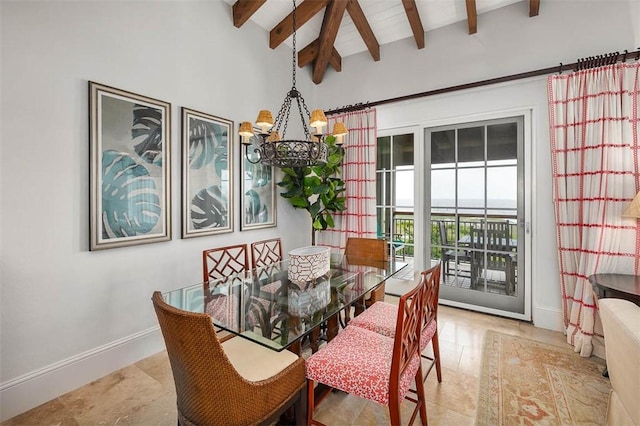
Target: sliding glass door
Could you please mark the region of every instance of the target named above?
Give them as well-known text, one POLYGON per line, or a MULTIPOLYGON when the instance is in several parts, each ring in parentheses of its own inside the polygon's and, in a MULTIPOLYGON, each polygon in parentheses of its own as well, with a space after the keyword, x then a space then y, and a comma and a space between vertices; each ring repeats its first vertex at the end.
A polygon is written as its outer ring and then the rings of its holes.
POLYGON ((523 160, 524 120, 522 116, 430 128, 424 133, 430 183, 430 217, 427 221, 430 227, 431 245, 431 259, 443 261, 443 278, 439 298, 468 306, 477 306, 494 310, 521 314, 525 313, 524 268, 524 175, 523 160))

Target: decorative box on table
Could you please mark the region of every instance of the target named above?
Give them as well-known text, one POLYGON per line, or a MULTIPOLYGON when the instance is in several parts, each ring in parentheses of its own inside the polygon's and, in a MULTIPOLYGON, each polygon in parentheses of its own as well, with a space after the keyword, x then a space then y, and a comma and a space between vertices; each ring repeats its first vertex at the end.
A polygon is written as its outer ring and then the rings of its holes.
POLYGON ((288 278, 291 283, 288 290, 288 305, 290 313, 299 316, 309 315, 326 306, 330 301, 330 277, 323 277, 330 271, 330 247, 310 246, 293 250, 289 252, 288 278))

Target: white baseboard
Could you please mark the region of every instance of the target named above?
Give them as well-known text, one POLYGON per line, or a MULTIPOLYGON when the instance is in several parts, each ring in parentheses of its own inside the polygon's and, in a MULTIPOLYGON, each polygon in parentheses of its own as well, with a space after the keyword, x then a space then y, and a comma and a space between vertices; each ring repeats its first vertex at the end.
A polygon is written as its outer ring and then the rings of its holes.
POLYGON ((165 349, 164 340, 157 326, 47 366, 6 382, 0 384, 0 421, 4 421, 102 377, 165 349))
POLYGON ((564 324, 562 311, 561 309, 537 306, 533 310, 533 322, 536 327, 547 329, 555 331, 564 332, 564 324))

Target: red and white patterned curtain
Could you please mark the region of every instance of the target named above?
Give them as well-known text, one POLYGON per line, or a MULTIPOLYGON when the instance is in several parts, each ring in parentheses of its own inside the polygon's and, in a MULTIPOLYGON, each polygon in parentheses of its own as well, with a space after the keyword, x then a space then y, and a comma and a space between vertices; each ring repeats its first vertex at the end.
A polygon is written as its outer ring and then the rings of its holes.
POLYGON ((343 122, 348 130, 349 134, 345 137, 343 146, 345 153, 342 170, 342 177, 346 185, 346 211, 334 213, 335 227, 319 232, 317 237, 319 245, 328 246, 338 250, 344 250, 347 237, 377 238, 376 223, 376 151, 377 143, 376 110, 371 108, 366 110, 335 115, 328 117, 329 129, 337 122, 343 122))
POLYGON ((640 234, 637 220, 620 216, 640 188, 639 106, 640 92, 640 63, 630 64, 623 63, 560 75, 550 76, 548 80, 554 195, 564 324, 568 342, 584 357, 590 356, 599 340, 592 337, 602 335, 593 293, 588 277, 596 273, 640 274, 640 234))

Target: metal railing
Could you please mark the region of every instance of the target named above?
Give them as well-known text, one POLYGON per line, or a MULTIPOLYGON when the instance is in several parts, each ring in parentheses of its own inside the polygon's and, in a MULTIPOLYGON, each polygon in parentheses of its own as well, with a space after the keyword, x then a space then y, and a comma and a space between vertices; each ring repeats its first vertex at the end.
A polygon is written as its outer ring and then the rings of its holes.
MULTIPOLYGON (((437 215, 432 215, 430 224, 431 228, 431 259, 439 259, 443 247, 454 247, 456 241, 460 240, 462 237, 470 235, 471 228, 477 226, 485 221, 505 221, 509 222, 510 238, 517 239, 518 228, 516 216, 501 215, 473 216, 450 215, 438 213, 437 215), (443 222, 447 238, 443 239, 440 234, 439 222, 443 222), (442 244, 442 240, 449 242, 446 246, 442 244)), ((408 212, 394 214, 392 223, 393 239, 403 241, 405 245, 404 254, 409 257, 414 257, 415 239, 415 230, 413 214, 408 212)))

